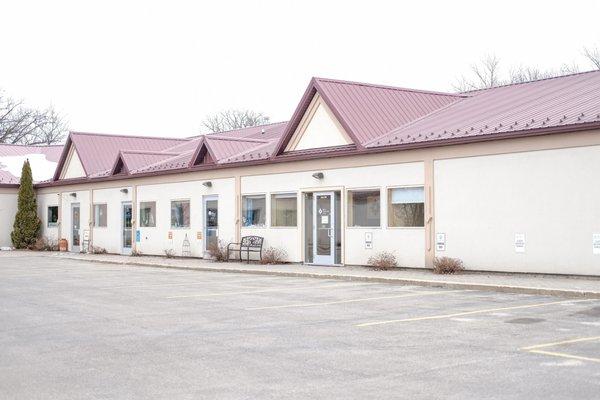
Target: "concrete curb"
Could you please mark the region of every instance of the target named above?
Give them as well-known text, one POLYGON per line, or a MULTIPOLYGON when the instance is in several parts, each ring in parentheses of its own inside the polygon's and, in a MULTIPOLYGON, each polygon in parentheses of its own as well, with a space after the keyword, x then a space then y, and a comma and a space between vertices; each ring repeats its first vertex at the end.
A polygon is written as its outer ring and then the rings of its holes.
POLYGON ((61 256, 58 258, 107 264, 112 264, 170 269, 198 271, 228 273, 235 273, 292 277, 300 277, 322 279, 332 279, 346 281, 353 281, 383 283, 391 284, 454 289, 491 291, 495 292, 554 296, 567 298, 600 299, 600 292, 579 290, 502 285, 496 285, 484 283, 473 283, 414 279, 406 278, 392 278, 350 275, 341 275, 321 273, 295 272, 260 270, 236 268, 202 267, 191 267, 162 264, 140 261, 128 261, 89 259, 78 257, 61 256))

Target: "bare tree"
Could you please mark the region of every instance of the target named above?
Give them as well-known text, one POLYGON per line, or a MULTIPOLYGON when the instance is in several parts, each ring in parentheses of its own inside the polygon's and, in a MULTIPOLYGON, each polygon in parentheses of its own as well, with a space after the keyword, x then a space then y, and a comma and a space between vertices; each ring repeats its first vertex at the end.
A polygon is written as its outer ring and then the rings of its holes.
POLYGON ((229 110, 225 110, 206 117, 202 122, 202 126, 213 133, 266 124, 269 122, 270 118, 262 113, 249 110, 243 110, 231 109, 229 110))
POLYGON ((600 70, 600 50, 598 47, 590 48, 584 47, 583 52, 584 56, 594 65, 596 69, 600 70))
POLYGON ((462 76, 454 86, 456 90, 461 92, 466 91, 493 87, 502 84, 502 83, 499 77, 499 68, 500 60, 494 55, 487 55, 479 62, 481 63, 471 65, 471 70, 472 76, 468 77, 462 76))
POLYGON ((67 130, 66 125, 62 118, 52 107, 42 110, 33 108, 26 106, 22 100, 17 100, 5 95, 0 90, 0 143, 37 145, 59 143, 64 139, 67 130))
POLYGON ((526 67, 522 66, 514 67, 510 69, 505 79, 500 68, 499 69, 500 61, 495 55, 484 57, 479 63, 471 66, 471 73, 469 77, 461 76, 453 86, 455 90, 462 92, 489 88, 507 84, 528 82, 543 79, 579 72, 579 68, 575 63, 571 64, 563 64, 559 69, 544 70, 534 67, 526 67))

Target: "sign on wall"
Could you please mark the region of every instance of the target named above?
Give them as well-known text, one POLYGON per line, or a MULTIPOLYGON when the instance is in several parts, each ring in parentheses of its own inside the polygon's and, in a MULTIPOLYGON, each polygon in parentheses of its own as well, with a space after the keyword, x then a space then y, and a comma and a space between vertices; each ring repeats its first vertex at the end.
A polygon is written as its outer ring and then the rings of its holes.
POLYGON ((141 234, 140 230, 136 230, 136 241, 137 243, 141 242, 141 234))
POLYGON ((593 244, 593 254, 596 255, 600 255, 600 233, 594 233, 592 242, 593 244))
POLYGON ((168 239, 171 240, 173 239, 173 233, 174 232, 170 231, 168 233, 168 239))
POLYGON ((446 247, 446 237, 445 233, 436 233, 436 242, 435 247, 436 245, 436 251, 445 251, 446 247))
POLYGON ((366 232, 365 235, 365 249, 372 249, 373 247, 373 237, 372 232, 366 232))
POLYGON ((516 233, 515 236, 515 244, 514 242, 515 248, 515 252, 520 253, 524 253, 525 251, 525 242, 526 244, 525 238, 525 234, 523 233, 516 233))

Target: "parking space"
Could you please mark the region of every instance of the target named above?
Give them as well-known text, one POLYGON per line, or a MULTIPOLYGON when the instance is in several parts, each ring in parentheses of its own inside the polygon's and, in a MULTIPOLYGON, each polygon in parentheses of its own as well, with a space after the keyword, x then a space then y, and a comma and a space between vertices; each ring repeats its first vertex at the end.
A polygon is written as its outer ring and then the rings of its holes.
POLYGON ((0 392, 3 398, 328 398, 526 398, 530 399, 595 398, 600 390, 600 300, 589 300, 429 288, 361 282, 191 271, 115 265, 22 255, 0 257, 0 392))

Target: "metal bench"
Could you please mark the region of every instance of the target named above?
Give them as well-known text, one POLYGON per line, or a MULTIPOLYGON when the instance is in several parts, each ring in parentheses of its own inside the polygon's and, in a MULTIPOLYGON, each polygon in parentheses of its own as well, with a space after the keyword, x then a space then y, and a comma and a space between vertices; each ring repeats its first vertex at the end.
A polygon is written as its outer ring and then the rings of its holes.
POLYGON ((241 238, 241 243, 232 243, 228 244, 227 251, 227 260, 229 261, 231 252, 235 253, 238 252, 239 254, 239 260, 243 262, 242 255, 244 252, 247 256, 247 263, 251 262, 250 261, 250 253, 259 253, 259 261, 262 261, 262 250, 263 246, 264 238, 259 236, 245 236, 241 238))

